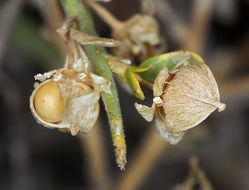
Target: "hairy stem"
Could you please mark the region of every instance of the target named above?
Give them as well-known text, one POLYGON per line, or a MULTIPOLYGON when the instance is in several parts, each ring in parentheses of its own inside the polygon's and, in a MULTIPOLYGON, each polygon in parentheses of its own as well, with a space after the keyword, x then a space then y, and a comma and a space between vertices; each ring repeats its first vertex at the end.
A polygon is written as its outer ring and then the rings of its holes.
MULTIPOLYGON (((101 47, 90 45, 84 45, 84 48, 97 74, 111 81, 111 94, 109 94, 104 92, 103 91, 101 95, 104 102, 108 117, 112 135, 113 142, 115 149, 116 159, 118 166, 122 169, 124 169, 126 164, 126 149, 125 138, 122 119, 119 102, 118 96, 114 80, 111 72, 109 68, 107 60, 105 57, 105 50, 101 47)), ((61 0, 62 5, 65 12, 66 17, 77 16, 78 20, 78 26, 80 31, 88 34, 96 36, 96 34, 92 17, 88 9, 82 0, 61 0)))

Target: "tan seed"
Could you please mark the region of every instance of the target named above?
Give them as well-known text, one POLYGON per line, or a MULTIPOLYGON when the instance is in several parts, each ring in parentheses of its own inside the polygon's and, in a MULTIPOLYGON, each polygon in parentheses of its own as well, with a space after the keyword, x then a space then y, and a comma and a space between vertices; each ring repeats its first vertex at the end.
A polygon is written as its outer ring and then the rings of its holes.
POLYGON ((54 81, 50 81, 41 86, 40 86, 35 95, 34 99, 34 103, 35 109, 38 115, 44 120, 48 122, 59 122, 63 117, 65 111, 66 105, 66 99, 62 97, 61 92, 59 85, 55 82, 54 81))

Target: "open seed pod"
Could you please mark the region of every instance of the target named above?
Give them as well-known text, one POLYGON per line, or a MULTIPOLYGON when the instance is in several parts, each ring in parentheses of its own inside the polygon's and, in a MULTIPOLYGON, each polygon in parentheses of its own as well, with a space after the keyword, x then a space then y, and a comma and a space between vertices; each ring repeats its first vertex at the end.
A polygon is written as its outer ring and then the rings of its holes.
POLYGON ((154 56, 156 53, 155 46, 160 44, 159 28, 158 24, 155 19, 151 16, 149 15, 137 14, 125 22, 122 22, 120 29, 113 30, 113 38, 117 40, 121 43, 118 47, 112 48, 113 52, 116 56, 125 58, 132 59, 135 57, 139 59, 140 60, 144 60, 149 57, 154 56))
POLYGON ((152 107, 149 107, 135 103, 135 106, 138 111, 147 121, 152 121, 155 112, 156 115, 156 127, 161 136, 165 138, 170 144, 176 144, 180 141, 187 130, 196 126, 208 117, 217 107, 219 112, 225 109, 226 105, 220 102, 220 97, 217 84, 211 71, 205 63, 198 64, 185 64, 176 70, 169 73, 167 68, 165 67, 158 73, 153 86, 153 90, 154 98, 152 107))
POLYGON ((113 54, 119 57, 133 60, 135 57, 141 61, 145 60, 146 58, 151 57, 159 53, 154 46, 160 45, 161 41, 160 40, 159 27, 157 21, 153 18, 154 11, 150 8, 148 6, 148 3, 146 3, 146 10, 144 10, 144 14, 137 14, 133 16, 126 21, 120 21, 115 18, 112 14, 99 4, 92 0, 86 0, 85 2, 99 14, 102 19, 112 28, 112 37, 120 42, 119 46, 112 49, 113 54), (151 9, 147 12, 148 8, 151 9))
POLYGON ((30 98, 30 107, 33 115, 37 122, 48 128, 56 128, 62 131, 69 132, 73 135, 75 135, 79 132, 83 133, 87 133, 95 126, 99 113, 99 103, 98 101, 100 97, 99 90, 106 89, 108 92, 109 86, 109 82, 103 78, 90 73, 89 74, 81 73, 68 69, 59 69, 61 70, 56 70, 45 73, 43 75, 39 74, 34 77, 42 83, 35 84, 35 88, 30 98))

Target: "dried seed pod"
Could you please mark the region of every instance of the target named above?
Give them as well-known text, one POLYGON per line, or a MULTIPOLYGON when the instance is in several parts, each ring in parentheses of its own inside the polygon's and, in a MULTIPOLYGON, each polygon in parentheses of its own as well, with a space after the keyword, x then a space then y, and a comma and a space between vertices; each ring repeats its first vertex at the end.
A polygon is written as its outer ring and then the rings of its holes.
POLYGON ((114 39, 119 41, 120 45, 112 49, 113 50, 113 54, 119 57, 130 59, 138 58, 141 61, 145 60, 146 58, 151 57, 159 53, 154 47, 161 44, 159 31, 159 27, 157 22, 152 15, 153 11, 148 14, 136 14, 126 21, 122 22, 118 20, 112 15, 104 8, 100 5, 92 0, 86 0, 85 2, 98 13, 101 17, 112 29, 112 35, 114 39))
POLYGON ((217 107, 219 112, 225 109, 226 105, 220 102, 220 97, 217 84, 211 71, 207 65, 203 63, 190 65, 192 64, 183 65, 171 74, 169 76, 167 68, 163 68, 157 75, 153 88, 154 97, 153 102, 153 106, 150 108, 146 106, 141 107, 138 103, 134 105, 138 111, 145 119, 152 118, 155 111, 156 117, 156 127, 161 136, 165 138, 169 143, 174 144, 178 143, 182 138, 186 130, 196 126, 208 117, 217 107))
POLYGON ((78 132, 87 133, 95 126, 99 113, 99 101, 100 95, 99 91, 105 89, 106 93, 110 91, 110 85, 108 80, 90 73, 79 73, 73 70, 67 69, 62 69, 60 70, 56 70, 45 73, 43 75, 39 74, 35 76, 36 80, 40 80, 41 84, 37 84, 30 98, 30 107, 33 115, 37 121, 39 123, 48 128, 56 128, 65 131, 71 132, 72 135, 76 135, 78 132))
POLYGON ((140 60, 144 60, 149 57, 153 56, 158 53, 156 53, 155 46, 160 44, 159 28, 158 24, 154 18, 152 16, 148 15, 137 14, 125 22, 121 23, 123 24, 121 30, 113 30, 113 38, 119 41, 120 41, 120 46, 116 47, 112 49, 113 52, 116 56, 130 59, 137 58, 140 60))

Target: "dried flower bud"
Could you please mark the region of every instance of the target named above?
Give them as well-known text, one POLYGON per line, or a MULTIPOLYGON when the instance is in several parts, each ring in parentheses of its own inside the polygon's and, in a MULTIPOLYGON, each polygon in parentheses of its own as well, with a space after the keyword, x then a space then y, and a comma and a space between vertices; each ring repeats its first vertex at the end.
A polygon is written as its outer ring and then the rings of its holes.
MULTIPOLYGON (((146 58, 151 57, 159 53, 158 52, 155 47, 161 43, 160 40, 159 27, 157 22, 152 15, 155 12, 152 10, 148 11, 148 2, 147 7, 144 14, 136 14, 126 21, 118 21, 115 17, 99 4, 92 0, 86 0, 85 2, 98 13, 101 17, 112 29, 112 34, 114 39, 120 42, 119 46, 112 49, 113 50, 113 54, 119 57, 130 59, 138 58, 141 61, 145 60, 146 58)), ((153 7, 149 6, 149 10, 153 7)))
POLYGON ((118 30, 113 30, 113 38, 119 41, 120 41, 120 46, 117 47, 112 49, 114 54, 119 57, 128 58, 128 59, 132 59, 135 57, 139 59, 140 60, 144 60, 147 58, 155 55, 155 46, 160 44, 159 27, 157 22, 152 16, 148 15, 137 14, 125 22, 122 23, 122 27, 118 30))
POLYGON ((225 109, 226 105, 220 102, 220 97, 218 87, 213 75, 208 66, 202 62, 198 64, 186 64, 174 71, 174 70, 169 73, 166 67, 159 72, 155 80, 153 87, 153 95, 154 93, 153 106, 150 108, 143 105, 143 106, 136 103, 135 106, 138 111, 147 121, 151 121, 155 111, 156 117, 156 127, 161 136, 165 138, 170 144, 177 144, 182 138, 186 130, 196 126, 208 117, 212 112, 218 108, 218 111, 222 111, 225 109))
POLYGON ((42 83, 34 85, 36 86, 30 98, 30 107, 33 115, 37 121, 39 123, 48 128, 56 128, 62 131, 70 131, 72 135, 76 135, 78 132, 85 133, 89 132, 95 125, 99 114, 99 101, 100 95, 99 91, 103 90, 109 93, 110 91, 110 82, 107 80, 91 73, 80 73, 70 69, 58 69, 60 70, 55 70, 42 74, 35 75, 35 79, 40 81, 42 83))

